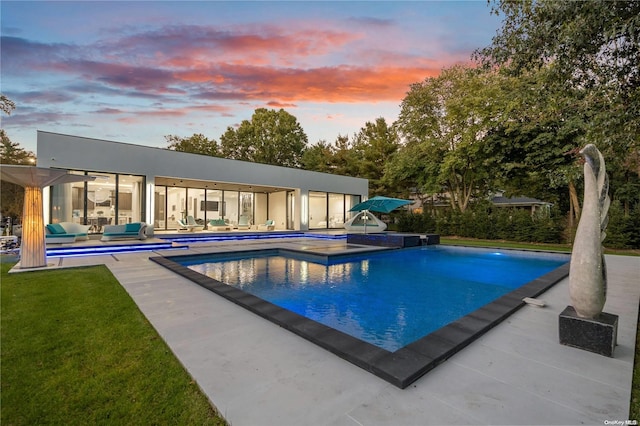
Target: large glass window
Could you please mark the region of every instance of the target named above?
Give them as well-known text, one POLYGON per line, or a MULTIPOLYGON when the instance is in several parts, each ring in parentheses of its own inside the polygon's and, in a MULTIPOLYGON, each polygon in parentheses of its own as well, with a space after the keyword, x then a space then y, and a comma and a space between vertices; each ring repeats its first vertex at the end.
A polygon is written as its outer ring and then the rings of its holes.
POLYGON ((316 228, 328 228, 327 215, 327 193, 323 192, 317 192, 309 191, 309 228, 313 229, 316 228))
POLYGON ((51 196, 50 215, 52 223, 63 222, 72 222, 89 225, 89 233, 101 233, 105 225, 141 221, 144 217, 144 176, 139 176, 77 171, 72 171, 69 173, 83 175, 87 173, 98 177, 93 181, 68 183, 51 187, 51 196))
POLYGON ((166 196, 167 187, 161 186, 157 185, 154 190, 155 194, 154 199, 154 228, 159 230, 163 230, 167 228, 166 196))
POLYGON ((197 223, 201 225, 205 224, 205 211, 206 206, 204 206, 205 196, 205 189, 188 188, 188 196, 187 211, 187 215, 193 216, 197 223))
POLYGON ((142 196, 144 185, 144 179, 142 176, 124 175, 118 175, 118 188, 116 206, 118 212, 117 219, 117 224, 124 224, 139 221, 142 215, 142 196))
POLYGON ((239 193, 235 191, 224 191, 224 210, 223 214, 225 219, 228 219, 229 223, 233 225, 237 225, 239 217, 239 193))
MULTIPOLYGON (((85 182, 75 182, 71 183, 59 185, 51 187, 51 223, 67 222, 84 223, 85 200, 84 196, 85 188, 85 182)), ((84 175, 84 172, 72 171, 71 174, 84 175)))
POLYGON ((345 209, 346 215, 345 220, 347 221, 353 217, 358 212, 350 212, 349 210, 356 205, 361 202, 361 196, 359 195, 346 195, 345 198, 345 209))
POLYGON ((206 190, 206 202, 204 207, 206 215, 207 220, 215 219, 219 219, 223 217, 223 212, 224 210, 222 200, 222 190, 206 190))
POLYGON ((116 182, 116 174, 110 174, 102 173, 93 181, 89 181, 87 185, 87 224, 91 225, 90 232, 100 233, 105 225, 115 224, 115 214, 116 182))
POLYGON ((253 197, 253 192, 240 192, 240 216, 243 216, 247 218, 249 224, 255 224, 254 220, 253 197))
POLYGON ((167 229, 175 229, 179 228, 178 220, 185 220, 187 215, 186 206, 186 194, 187 190, 186 188, 172 187, 167 187, 167 229))
POLYGON ((345 194, 330 193, 328 196, 329 200, 329 219, 328 228, 341 228, 344 226, 345 208, 345 194))

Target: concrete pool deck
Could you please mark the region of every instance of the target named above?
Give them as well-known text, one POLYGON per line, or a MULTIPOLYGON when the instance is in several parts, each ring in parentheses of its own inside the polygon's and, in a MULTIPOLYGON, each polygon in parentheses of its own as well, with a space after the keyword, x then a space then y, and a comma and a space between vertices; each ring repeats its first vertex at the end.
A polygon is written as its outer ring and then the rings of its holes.
POLYGON ((233 425, 402 425, 453 424, 584 424, 603 425, 607 421, 624 421, 628 418, 640 289, 640 257, 606 256, 610 290, 604 311, 619 315, 618 343, 614 359, 562 345, 558 341, 558 316, 569 303, 567 278, 540 296, 548 305, 543 308, 526 306, 407 388, 402 390, 297 336, 263 319, 148 260, 150 256, 280 247, 316 246, 333 250, 344 241, 310 240, 246 241, 194 244, 188 250, 61 258, 54 261, 60 268, 105 263, 223 416, 233 425))

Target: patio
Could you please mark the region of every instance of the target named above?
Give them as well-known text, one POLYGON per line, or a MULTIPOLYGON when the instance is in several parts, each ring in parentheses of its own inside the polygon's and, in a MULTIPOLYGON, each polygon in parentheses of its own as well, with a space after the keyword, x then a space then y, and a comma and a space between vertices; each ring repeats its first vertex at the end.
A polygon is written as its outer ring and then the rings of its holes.
MULTIPOLYGON (((308 424, 312 425, 519 424, 602 424, 606 421, 626 420, 628 416, 640 289, 637 284, 640 261, 637 257, 607 256, 609 291, 605 311, 619 315, 618 345, 613 359, 558 344, 558 315, 569 303, 568 280, 564 280, 541 296, 548 304, 545 308, 525 307, 406 389, 401 390, 297 336, 217 296, 149 261, 150 252, 55 259, 58 268, 105 263, 224 417, 233 425, 308 424)), ((200 253, 278 247, 298 248, 302 245, 333 249, 344 241, 309 239, 282 239, 277 241, 253 240, 193 244, 185 253, 200 253)), ((175 254, 175 251, 159 251, 158 254, 175 254)))

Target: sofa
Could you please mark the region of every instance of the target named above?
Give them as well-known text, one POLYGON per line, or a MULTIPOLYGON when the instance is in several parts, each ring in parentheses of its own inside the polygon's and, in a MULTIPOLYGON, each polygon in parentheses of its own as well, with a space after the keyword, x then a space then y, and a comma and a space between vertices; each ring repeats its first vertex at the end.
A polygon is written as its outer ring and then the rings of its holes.
POLYGON ((121 225, 108 225, 104 227, 103 235, 100 241, 108 241, 124 239, 136 239, 143 240, 147 238, 146 232, 147 224, 143 222, 135 222, 121 225))
POLYGON ((208 228, 209 230, 222 231, 227 231, 231 230, 231 225, 230 225, 223 219, 211 219, 208 224, 208 228))
POLYGON ((66 243, 72 243, 78 241, 89 239, 88 232, 90 225, 83 225, 71 222, 62 222, 58 223, 45 225, 45 241, 47 244, 51 243, 55 244, 66 243))

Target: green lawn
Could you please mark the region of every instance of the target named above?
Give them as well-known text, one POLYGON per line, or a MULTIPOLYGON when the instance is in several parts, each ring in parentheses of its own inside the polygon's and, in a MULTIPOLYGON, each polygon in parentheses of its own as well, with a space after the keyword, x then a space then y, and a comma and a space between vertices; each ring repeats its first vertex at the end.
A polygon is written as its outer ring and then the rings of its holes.
POLYGON ((2 263, 0 274, 1 324, 1 411, 0 420, 3 425, 64 424, 145 424, 164 425, 173 424, 222 425, 226 424, 211 406, 208 400, 107 268, 103 266, 50 271, 7 274, 12 264, 2 263))
MULTIPOLYGON (((569 244, 528 243, 497 240, 488 240, 453 237, 441 237, 440 243, 450 245, 459 245, 481 247, 490 247, 514 249, 540 250, 547 251, 551 251, 570 252, 572 248, 569 244)), ((608 254, 632 256, 640 256, 640 250, 634 249, 611 249, 605 248, 605 253, 608 254)))

